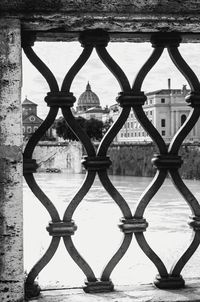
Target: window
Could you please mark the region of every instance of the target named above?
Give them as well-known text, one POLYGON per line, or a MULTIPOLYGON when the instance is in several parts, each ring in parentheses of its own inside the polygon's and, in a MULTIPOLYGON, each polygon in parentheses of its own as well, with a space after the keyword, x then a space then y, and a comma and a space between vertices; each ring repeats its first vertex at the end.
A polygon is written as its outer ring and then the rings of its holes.
POLYGON ((121 137, 123 137, 123 133, 121 133, 121 137))
POLYGON ((161 127, 165 127, 166 125, 166 120, 165 119, 161 119, 161 127))
POLYGON ((129 128, 129 122, 127 122, 127 128, 129 128))
POLYGON ((138 136, 140 136, 140 132, 139 131, 138 136))
POLYGON ((32 129, 29 125, 27 128, 27 132, 30 133, 32 133, 32 129))
POLYGON ((161 103, 165 103, 165 98, 161 98, 161 103))
POLYGON ((152 115, 152 110, 150 110, 150 115, 152 115))
POLYGON ((39 128, 36 126, 34 126, 34 132, 39 128))
POLYGON ((131 134, 131 137, 133 137, 133 131, 131 134))
POLYGON ((32 123, 33 122, 35 121, 35 117, 34 116, 30 116, 29 119, 32 123))
POLYGON ((149 102, 151 105, 153 102, 151 98, 149 102))
POLYGON ((131 130, 133 127, 133 122, 131 122, 131 130))
POLYGON ((127 137, 129 137, 129 133, 127 133, 127 137))
POLYGON ((165 131, 160 132, 162 133, 162 136, 165 136, 165 131))

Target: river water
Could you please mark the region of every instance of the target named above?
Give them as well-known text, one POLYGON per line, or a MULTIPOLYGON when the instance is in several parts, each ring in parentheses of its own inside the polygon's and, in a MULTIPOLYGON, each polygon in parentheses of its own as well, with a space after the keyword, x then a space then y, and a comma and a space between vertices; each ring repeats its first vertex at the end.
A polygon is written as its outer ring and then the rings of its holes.
MULTIPOLYGON (((83 257, 88 261, 96 276, 100 276, 102 270, 120 245, 123 236, 118 227, 119 220, 122 216, 121 211, 96 178, 92 188, 75 211, 73 218, 78 228, 73 238, 76 247, 83 257)), ((192 232, 187 223, 191 212, 186 202, 180 194, 174 187, 170 179, 167 179, 162 187, 151 201, 145 212, 144 216, 149 224, 145 235, 150 245, 164 262, 168 270, 189 245, 192 232)), ((46 230, 50 218, 47 212, 24 182, 24 253, 25 259, 24 266, 28 272, 48 248, 51 238, 46 230)), ((85 279, 84 275, 68 254, 62 241, 54 257, 39 275, 38 282, 44 288, 78 286, 82 285, 85 279)), ((111 276, 112 281, 116 284, 128 284, 152 282, 157 272, 156 268, 140 249, 134 238, 128 251, 114 270, 111 276)), ((72 174, 62 173, 54 174, 36 173, 35 177, 39 185, 55 205, 60 214, 61 218, 67 206, 84 180, 85 174, 72 174)), ((126 200, 133 212, 141 194, 151 181, 151 178, 120 176, 110 176, 110 179, 126 200)), ((199 277, 200 273, 198 269, 200 258, 199 248, 182 271, 183 278, 199 277)), ((200 181, 193 180, 185 182, 199 201, 200 199, 200 181)))

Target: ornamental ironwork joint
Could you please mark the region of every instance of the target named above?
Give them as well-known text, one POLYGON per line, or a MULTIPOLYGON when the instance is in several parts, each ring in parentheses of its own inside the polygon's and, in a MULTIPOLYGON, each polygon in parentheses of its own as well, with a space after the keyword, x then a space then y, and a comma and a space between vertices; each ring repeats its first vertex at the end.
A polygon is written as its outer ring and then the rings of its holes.
POLYGON ((21 45, 24 49, 26 47, 30 47, 34 46, 34 42, 36 41, 36 33, 34 32, 22 32, 21 41, 21 45))
POLYGON ((35 281, 32 283, 28 283, 30 282, 25 281, 24 289, 25 295, 25 299, 29 300, 29 299, 38 297, 40 295, 41 289, 37 282, 35 281))
POLYGON ((147 226, 148 228, 148 224, 146 220, 147 219, 141 218, 135 218, 127 219, 123 218, 119 221, 122 222, 118 225, 120 229, 120 230, 126 234, 131 233, 137 233, 146 231, 147 226))
POLYGON ((179 33, 177 32, 165 33, 161 32, 163 33, 156 33, 152 35, 150 40, 153 48, 163 47, 179 47, 180 43, 181 43, 182 39, 179 33))
POLYGON ((73 107, 74 102, 75 104, 76 99, 71 92, 66 92, 62 91, 60 92, 49 92, 45 98, 45 102, 47 103, 47 106, 52 107, 73 107))
POLYGON ((48 230, 50 236, 55 236, 59 237, 70 236, 74 234, 77 229, 77 227, 74 222, 75 221, 65 222, 61 221, 59 222, 49 222, 49 224, 47 228, 46 226, 47 232, 48 230))
POLYGON ((114 290, 114 286, 111 280, 106 281, 100 280, 98 278, 98 280, 91 282, 93 281, 86 281, 85 284, 87 286, 83 287, 83 289, 86 293, 97 293, 106 292, 110 292, 114 290))
POLYGON ((177 156, 172 154, 165 154, 161 155, 155 154, 151 161, 156 168, 161 169, 176 169, 180 168, 183 162, 183 159, 182 161, 181 156, 177 156))
POLYGON ((181 275, 177 276, 175 276, 169 275, 165 277, 161 277, 160 275, 157 275, 154 281, 155 286, 160 289, 175 289, 184 288, 185 286, 185 282, 181 275))
POLYGON ((200 91, 198 92, 192 92, 188 95, 185 98, 186 102, 190 105, 189 106, 194 108, 195 107, 200 107, 200 91))
POLYGON ((110 39, 108 32, 105 31, 101 29, 95 29, 93 30, 86 30, 82 32, 81 33, 79 37, 79 42, 80 42, 82 47, 88 47, 88 46, 92 47, 96 47, 101 46, 105 47, 107 46, 110 39))
POLYGON ((89 157, 85 156, 82 162, 82 163, 85 168, 85 169, 95 171, 99 171, 108 169, 109 167, 112 163, 108 156, 103 156, 89 157))
POLYGON ((191 219, 188 223, 190 227, 194 229, 194 231, 200 231, 200 217, 196 216, 190 216, 190 220, 191 219))
POLYGON ((129 92, 120 92, 117 97, 116 100, 120 105, 122 107, 139 106, 143 106, 147 98, 143 92, 135 92, 131 91, 129 92))
POLYGON ((31 159, 23 158, 23 174, 28 174, 37 172, 38 164, 37 164, 35 159, 31 159))

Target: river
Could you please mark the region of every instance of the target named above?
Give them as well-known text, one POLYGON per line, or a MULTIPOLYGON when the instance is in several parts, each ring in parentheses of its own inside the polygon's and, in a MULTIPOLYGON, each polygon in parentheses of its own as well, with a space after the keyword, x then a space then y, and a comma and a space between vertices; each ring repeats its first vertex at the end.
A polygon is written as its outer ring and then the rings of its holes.
MULTIPOLYGON (((102 270, 119 246, 123 237, 117 225, 122 214, 118 207, 101 185, 97 177, 93 187, 75 211, 73 218, 78 228, 73 238, 76 247, 81 254, 88 262, 93 269, 98 278, 102 270)), ((170 179, 166 179, 165 183, 151 201, 145 212, 144 216, 149 224, 145 235, 151 246, 162 259, 169 270, 173 263, 185 250, 188 246, 192 232, 187 223, 191 212, 186 202, 180 194, 174 187, 170 179)), ((44 253, 48 247, 51 238, 46 231, 46 227, 50 219, 49 215, 45 209, 35 197, 24 182, 24 267, 27 272, 44 253)), ((40 274, 38 280, 42 288, 81 286, 86 278, 68 254, 62 241, 54 257, 40 274)), ((157 272, 154 266, 139 248, 134 238, 128 251, 114 270, 111 276, 112 281, 116 284, 128 284, 152 282, 157 272)), ((53 174, 37 173, 35 175, 37 182, 55 205, 59 212, 61 217, 70 201, 82 183, 85 176, 81 174, 71 174, 63 173, 53 174)), ((152 178, 120 176, 109 176, 113 183, 126 200, 133 212, 141 194, 151 181, 152 178)), ((200 259, 200 253, 199 248, 182 271, 183 278, 199 277, 200 273, 196 266, 200 259)), ((185 182, 199 201, 200 199, 200 181, 191 180, 185 182)))

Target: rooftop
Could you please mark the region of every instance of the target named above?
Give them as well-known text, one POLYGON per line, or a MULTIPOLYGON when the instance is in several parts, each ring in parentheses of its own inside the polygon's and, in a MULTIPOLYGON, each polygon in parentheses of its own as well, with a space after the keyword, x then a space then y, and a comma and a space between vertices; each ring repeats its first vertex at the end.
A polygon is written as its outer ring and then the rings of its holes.
POLYGON ((27 96, 24 101, 23 100, 22 105, 32 105, 39 106, 37 104, 27 99, 27 96))
MULTIPOLYGON (((182 89, 162 89, 154 91, 150 92, 148 92, 146 93, 147 97, 149 95, 163 95, 178 94, 183 95, 183 91, 182 89)), ((187 94, 191 91, 187 89, 184 92, 185 93, 187 94)))

